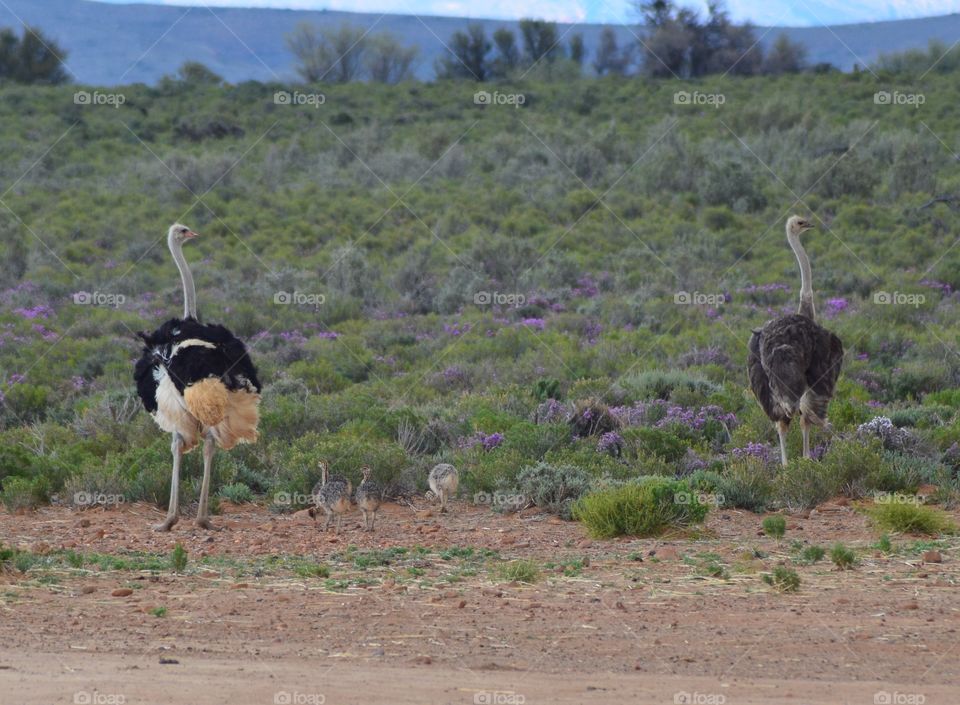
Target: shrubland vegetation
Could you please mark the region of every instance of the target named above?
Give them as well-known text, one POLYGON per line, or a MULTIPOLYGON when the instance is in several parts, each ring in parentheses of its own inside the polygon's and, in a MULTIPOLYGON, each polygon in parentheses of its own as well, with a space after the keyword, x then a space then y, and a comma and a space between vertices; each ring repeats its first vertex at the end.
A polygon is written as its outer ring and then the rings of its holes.
MULTIPOLYGON (((440 460, 455 464, 467 496, 519 493, 558 513, 592 517, 598 536, 639 529, 619 507, 653 504, 666 513, 646 518, 697 522, 709 503, 755 510, 809 507, 834 495, 896 497, 935 484, 934 501, 954 502, 960 469, 960 359, 956 352, 960 275, 957 157, 957 74, 936 69, 914 82, 891 61, 871 73, 708 78, 687 82, 612 75, 601 79, 500 81, 497 91, 525 96, 522 106, 476 103, 474 83, 301 85, 225 84, 194 65, 154 87, 1 87, 0 122, 5 150, 0 218, 0 478, 3 502, 11 511, 48 502, 167 501, 170 443, 138 405, 130 374, 139 349, 134 334, 180 312, 179 279, 162 241, 169 223, 181 219, 203 235, 186 253, 194 265, 202 319, 223 322, 248 341, 265 383, 260 443, 217 456, 214 485, 222 497, 296 510, 317 479, 320 458, 357 483, 363 463, 392 495, 425 490, 426 471, 440 460), (815 433, 817 460, 800 459, 798 433, 791 440, 791 465, 779 469, 771 425, 747 390, 744 368, 749 330, 796 306, 799 276, 781 229, 792 211, 811 212, 822 227, 806 236, 823 322, 842 337, 848 354, 830 414, 832 431, 815 433), (880 91, 923 93, 922 106, 876 102, 880 91), (677 89, 725 97, 719 106, 677 102, 677 89), (77 89, 123 96, 124 101, 77 103, 77 89), (323 91, 323 102, 277 101, 276 95, 323 91), (681 507, 660 502, 679 493, 692 498, 681 507)), ((200 457, 193 453, 184 464, 186 502, 198 494, 200 457)))

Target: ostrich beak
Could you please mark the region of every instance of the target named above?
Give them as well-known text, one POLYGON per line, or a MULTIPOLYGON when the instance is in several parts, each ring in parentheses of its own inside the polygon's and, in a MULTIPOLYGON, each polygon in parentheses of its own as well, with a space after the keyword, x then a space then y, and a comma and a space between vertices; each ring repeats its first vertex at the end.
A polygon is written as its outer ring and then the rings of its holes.
POLYGON ((184 232, 184 237, 188 239, 191 239, 199 237, 199 234, 191 230, 188 230, 185 234, 184 232))

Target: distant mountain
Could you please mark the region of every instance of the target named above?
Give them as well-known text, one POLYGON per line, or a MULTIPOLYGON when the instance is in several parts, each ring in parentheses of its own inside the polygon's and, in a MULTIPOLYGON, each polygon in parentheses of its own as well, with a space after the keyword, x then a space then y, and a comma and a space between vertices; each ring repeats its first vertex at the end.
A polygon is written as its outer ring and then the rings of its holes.
MULTIPOLYGON (((417 75, 427 80, 433 76, 435 59, 446 52, 444 44, 454 32, 465 27, 469 20, 458 18, 368 14, 331 11, 306 11, 236 8, 193 8, 145 4, 123 5, 81 0, 4 0, 0 5, 0 26, 20 27, 20 20, 38 26, 69 50, 68 67, 77 82, 104 85, 138 82, 153 83, 163 75, 173 73, 186 60, 198 60, 232 82, 254 79, 264 81, 294 79, 294 60, 285 47, 284 37, 298 22, 307 21, 320 25, 337 25, 346 21, 375 31, 390 30, 408 44, 421 47, 417 75)), ((812 28, 757 28, 764 44, 769 44, 782 32, 807 46, 811 63, 828 62, 845 70, 874 61, 880 53, 925 46, 934 37, 952 45, 960 33, 960 13, 940 17, 812 28)), ((572 26, 560 24, 560 32, 582 33, 591 60, 603 25, 588 24, 572 26)), ((633 42, 640 28, 615 27, 621 43, 633 42)), ((518 28, 515 21, 483 20, 489 35, 498 27, 518 28)))

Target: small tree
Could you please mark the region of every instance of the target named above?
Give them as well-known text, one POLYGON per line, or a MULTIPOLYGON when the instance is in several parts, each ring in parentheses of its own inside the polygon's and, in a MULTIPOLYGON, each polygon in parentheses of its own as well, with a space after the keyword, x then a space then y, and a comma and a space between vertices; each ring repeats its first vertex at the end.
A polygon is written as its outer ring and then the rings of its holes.
POLYGON ((493 38, 496 49, 496 54, 492 64, 491 71, 492 75, 502 78, 510 75, 519 65, 520 57, 515 35, 510 29, 500 28, 493 33, 493 38))
POLYGON ((806 54, 806 48, 801 44, 792 42, 785 33, 780 33, 764 60, 762 72, 766 74, 773 74, 796 73, 804 69, 806 54))
POLYGON ((577 33, 572 36, 569 42, 569 59, 578 66, 582 66, 584 61, 586 51, 582 33, 577 33))
POLYGON ((18 83, 56 85, 70 81, 64 66, 66 52, 55 42, 46 36, 37 28, 25 27, 19 39, 11 29, 0 30, 0 80, 10 80, 18 83))
POLYGON ((556 23, 540 20, 522 19, 519 24, 524 43, 525 59, 532 64, 539 62, 542 58, 550 62, 563 55, 563 48, 559 43, 556 23))
POLYGON ((382 83, 395 84, 413 78, 413 65, 419 51, 417 46, 404 47, 392 33, 384 32, 373 37, 370 41, 366 55, 366 68, 371 80, 382 83))
POLYGON ((458 31, 452 36, 449 46, 452 56, 444 57, 437 62, 437 74, 439 78, 456 79, 471 79, 482 82, 488 78, 490 72, 486 57, 491 48, 491 44, 487 38, 483 26, 478 23, 471 23, 468 27, 466 33, 458 31))
POLYGON ((223 83, 223 78, 203 64, 195 61, 186 61, 178 70, 178 79, 185 83, 200 85, 219 85, 223 83))
POLYGON ((615 32, 612 28, 607 27, 602 30, 599 44, 593 65, 594 69, 599 76, 610 75, 625 75, 632 61, 632 51, 627 46, 623 50, 619 48, 615 32))
POLYGON ((347 23, 342 24, 337 29, 329 28, 320 29, 308 23, 300 23, 286 38, 287 45, 298 61, 297 71, 304 80, 311 83, 325 81, 333 83, 346 83, 360 78, 364 65, 363 60, 368 44, 364 31, 347 23))

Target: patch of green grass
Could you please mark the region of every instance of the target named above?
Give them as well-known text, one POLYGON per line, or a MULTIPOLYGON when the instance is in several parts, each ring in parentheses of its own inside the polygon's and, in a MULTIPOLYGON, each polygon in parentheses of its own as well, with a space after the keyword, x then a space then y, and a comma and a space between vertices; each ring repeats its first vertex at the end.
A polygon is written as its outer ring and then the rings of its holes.
POLYGON ((778 540, 782 539, 786 531, 786 518, 780 515, 773 515, 765 518, 762 523, 762 529, 766 535, 778 540))
POLYGON ((800 555, 803 561, 810 564, 818 562, 824 558, 826 554, 825 549, 819 546, 809 546, 804 548, 800 555))
POLYGON ((951 534, 956 532, 956 526, 948 516, 940 510, 934 508, 908 502, 893 502, 875 505, 865 510, 876 526, 882 530, 906 533, 932 535, 951 534))
POLYGON ((886 554, 889 554, 893 552, 893 548, 892 543, 890 537, 886 534, 882 534, 878 540, 876 547, 877 549, 886 554))
POLYGON ((496 572, 500 579, 506 581, 513 581, 527 583, 534 583, 538 581, 540 577, 540 570, 536 562, 528 559, 521 559, 512 561, 502 564, 497 567, 496 572))
POLYGON ((364 569, 389 565, 398 558, 403 556, 407 553, 407 549, 403 547, 392 547, 382 550, 373 550, 365 552, 359 552, 353 555, 353 562, 356 568, 364 569))
POLYGON ((407 567, 406 570, 407 574, 413 577, 420 577, 424 575, 426 571, 422 568, 416 567, 407 567))
POLYGON ((236 504, 241 504, 253 502, 253 493, 250 487, 243 483, 236 483, 222 487, 219 493, 221 497, 230 501, 236 504))
POLYGON ((763 581, 775 589, 780 592, 795 592, 799 589, 801 582, 800 578, 796 571, 790 568, 783 566, 776 566, 771 574, 766 574, 762 576, 763 581))
POLYGON ((170 556, 170 563, 174 572, 181 573, 185 571, 188 563, 188 553, 181 543, 177 543, 170 556))
POLYGON ((330 578, 330 569, 328 565, 317 563, 304 563, 294 567, 294 573, 300 577, 307 578, 309 577, 330 578))
POLYGON ((167 608, 162 606, 150 609, 150 614, 155 617, 160 618, 167 616, 167 608))
POLYGON ((590 493, 580 498, 573 506, 573 517, 585 524, 590 534, 597 538, 610 538, 623 535, 646 537, 660 535, 668 529, 703 522, 709 507, 702 503, 686 482, 657 477, 650 477, 634 482, 590 493))
POLYGON ((29 552, 18 552, 13 558, 13 566, 21 573, 25 573, 37 564, 39 560, 39 557, 29 552))
POLYGON ((854 551, 840 543, 836 543, 830 550, 830 557, 835 566, 842 570, 848 570, 853 568, 857 561, 854 551))

